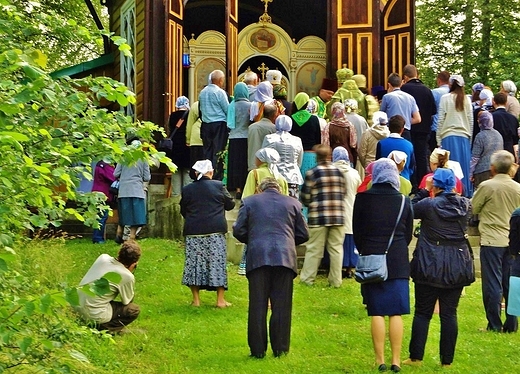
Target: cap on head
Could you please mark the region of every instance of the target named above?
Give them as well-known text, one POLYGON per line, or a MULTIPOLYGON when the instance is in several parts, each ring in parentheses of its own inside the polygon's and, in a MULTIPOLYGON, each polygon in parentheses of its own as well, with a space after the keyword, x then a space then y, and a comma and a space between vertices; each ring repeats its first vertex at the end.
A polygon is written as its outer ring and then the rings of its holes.
POLYGON ((280 71, 276 70, 268 70, 266 73, 266 79, 273 85, 281 84, 282 74, 280 71))

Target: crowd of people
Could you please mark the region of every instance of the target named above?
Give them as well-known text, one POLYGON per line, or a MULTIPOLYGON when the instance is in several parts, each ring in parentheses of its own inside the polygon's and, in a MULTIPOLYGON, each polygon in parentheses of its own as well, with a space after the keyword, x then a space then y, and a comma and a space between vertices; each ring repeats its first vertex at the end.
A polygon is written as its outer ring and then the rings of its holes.
MULTIPOLYGON (((267 71, 267 80, 258 83, 258 76, 250 71, 235 85, 232 98, 224 91, 225 75, 220 69, 212 72, 196 103, 190 104, 184 96, 177 99, 177 111, 171 114, 169 125, 175 151, 170 155, 180 168, 173 193, 181 196, 186 255, 182 283, 192 289, 192 306, 200 307, 200 289, 217 291, 217 308, 230 307, 223 294, 228 287, 226 265, 226 212, 241 204, 233 230, 235 238, 246 244, 239 270, 249 281, 248 341, 253 358, 265 357, 269 332, 272 350, 276 357, 289 352, 293 282, 298 273, 295 248, 302 244, 306 251, 299 282, 312 287, 320 267, 326 266, 330 287, 341 287, 344 278, 353 276, 359 256, 385 254, 388 271, 385 281, 360 285, 370 322, 377 370, 399 372, 401 365, 422 365, 429 324, 437 306, 441 322, 440 364, 448 367, 454 360, 457 337, 457 308, 463 289, 475 280, 472 249, 467 239, 468 221, 478 222, 483 301, 489 331, 517 332, 517 316, 508 312, 509 278, 520 243, 519 235, 510 235, 510 218, 520 205, 520 187, 517 172, 520 106, 513 81, 503 81, 498 93, 480 83, 473 84, 471 96, 465 93, 465 79, 460 75, 440 72, 433 90, 423 84, 414 65, 404 66, 402 75, 390 73, 386 87, 374 87, 369 94, 364 76, 344 67, 336 72, 336 80, 324 79, 318 95, 311 98, 306 92, 298 92, 290 103, 279 71, 267 71), (409 277, 414 281, 415 303, 409 358, 401 362, 401 348, 404 328, 401 316, 410 313, 409 277), (391 356, 390 368, 385 363, 385 317, 388 317, 391 356), (410 263, 408 247, 413 235, 419 237, 410 263), (266 321, 269 307, 272 311, 269 329, 266 321), (505 322, 500 318, 505 299, 505 322), (414 228, 414 220, 420 220, 420 228, 414 228)), ((122 226, 131 226, 130 239, 135 239, 135 228, 147 223, 142 218, 143 181, 150 180, 145 167, 138 163, 130 169, 117 165, 113 176, 121 178, 119 205, 123 214, 115 240, 122 241, 122 226), (136 177, 140 182, 128 193, 123 180, 136 177)), ((82 313, 106 328, 106 318, 97 320, 95 312, 82 313)), ((84 304, 84 311, 101 303, 84 304)), ((129 270, 133 264, 122 264, 129 270)))

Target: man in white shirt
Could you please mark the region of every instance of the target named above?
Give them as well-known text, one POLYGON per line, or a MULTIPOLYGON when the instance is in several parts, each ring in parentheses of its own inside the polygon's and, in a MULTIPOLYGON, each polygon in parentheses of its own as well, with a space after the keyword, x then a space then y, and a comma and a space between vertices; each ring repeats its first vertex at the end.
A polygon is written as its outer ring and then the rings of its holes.
POLYGON ((109 291, 102 295, 88 295, 80 290, 79 293, 79 305, 76 310, 86 321, 90 321, 95 323, 97 329, 102 330, 107 330, 113 334, 120 332, 124 327, 136 319, 140 312, 139 306, 133 303, 134 294, 135 278, 133 274, 141 255, 141 249, 135 241, 125 241, 121 246, 117 259, 105 254, 99 256, 80 282, 80 286, 89 285, 102 278, 108 273, 116 273, 121 278, 117 282, 112 276, 108 279, 109 285, 109 291), (122 301, 113 301, 119 296, 122 301))

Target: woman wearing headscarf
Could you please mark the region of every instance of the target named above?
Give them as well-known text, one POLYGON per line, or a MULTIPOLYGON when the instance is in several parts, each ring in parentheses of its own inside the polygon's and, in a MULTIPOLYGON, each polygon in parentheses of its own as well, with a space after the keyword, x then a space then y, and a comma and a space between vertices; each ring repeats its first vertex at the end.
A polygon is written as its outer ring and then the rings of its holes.
MULTIPOLYGON (((361 141, 363 134, 367 131, 369 127, 366 119, 357 113, 358 109, 358 104, 356 100, 352 99, 348 99, 344 101, 345 109, 345 115, 347 120, 352 124, 356 131, 356 135, 357 141, 356 149, 359 153, 361 141)), ((364 166, 362 164, 358 153, 357 163, 356 161, 355 168, 359 174, 362 180, 364 177, 364 166)), ((369 98, 369 95, 365 96, 369 98)))
POLYGON ((472 147, 469 178, 473 183, 475 190, 482 181, 490 179, 492 176, 490 170, 490 165, 491 155, 496 151, 504 149, 502 136, 498 131, 493 128, 494 124, 492 113, 487 112, 481 112, 478 116, 478 124, 480 128, 480 131, 475 138, 472 147))
MULTIPOLYGON (((343 269, 345 270, 347 278, 351 278, 353 271, 357 265, 358 257, 353 238, 352 219, 354 202, 357 190, 361 183, 361 179, 357 170, 351 167, 351 164, 348 152, 344 147, 338 146, 332 151, 332 159, 333 165, 337 167, 342 173, 346 181, 346 190, 347 192, 344 197, 345 209, 345 238, 343 244, 343 269)), ((324 252, 328 255, 327 251, 324 252)))
POLYGON ((411 273, 415 286, 415 309, 409 351, 409 358, 402 364, 418 366, 422 363, 430 322, 438 299, 440 307, 440 358, 442 366, 449 366, 453 361, 458 332, 457 321, 457 308, 463 287, 474 282, 473 259, 465 237, 468 218, 471 208, 470 200, 453 192, 455 185, 455 176, 452 170, 439 167, 428 180, 426 188, 418 191, 413 200, 414 219, 421 219, 421 230, 411 263, 411 273), (434 197, 430 198, 429 190, 433 190, 434 197))
POLYGON ((512 114, 518 119, 520 115, 520 104, 517 98, 515 97, 517 89, 515 83, 510 80, 506 80, 501 83, 501 87, 500 92, 505 92, 508 96, 506 106, 506 111, 511 114, 512 114))
POLYGON ((304 178, 306 171, 317 165, 316 156, 315 152, 311 150, 316 144, 321 144, 321 132, 320 123, 318 117, 310 113, 307 109, 309 97, 305 92, 299 92, 295 97, 293 102, 291 118, 292 122, 291 134, 300 138, 301 139, 304 151, 304 156, 301 168, 301 173, 304 178))
MULTIPOLYGON (((430 168, 432 172, 425 175, 422 179, 418 187, 422 189, 426 188, 426 183, 428 179, 432 177, 434 172, 439 168, 443 168, 450 169, 455 172, 456 182, 456 191, 460 196, 463 192, 463 186, 460 177, 463 177, 462 171, 460 166, 458 162, 449 160, 450 152, 447 150, 440 148, 436 148, 431 152, 429 161, 430 163, 430 168)), ((433 192, 431 192, 431 197, 433 197, 433 192)))
POLYGON ((303 146, 300 138, 290 134, 292 126, 292 121, 290 117, 286 115, 279 115, 275 121, 276 133, 266 135, 261 148, 270 148, 274 149, 278 152, 280 159, 277 164, 278 170, 287 182, 288 186, 289 195, 298 199, 300 186, 303 184, 303 180, 300 169, 303 159, 303 146))
POLYGON ((176 99, 176 110, 170 114, 168 128, 170 136, 175 130, 175 133, 172 138, 173 146, 171 151, 166 154, 178 168, 176 172, 172 174, 172 191, 173 195, 180 195, 181 193, 182 187, 192 182, 192 180, 189 175, 191 166, 190 159, 190 149, 186 142, 187 125, 187 121, 190 109, 189 99, 185 96, 181 96, 176 99))
POLYGON ((321 134, 321 143, 324 144, 324 139, 325 133, 324 133, 327 123, 325 119, 318 116, 318 109, 319 109, 317 101, 315 99, 311 98, 308 102, 307 107, 307 111, 312 114, 312 115, 317 116, 320 124, 321 134))
POLYGON ((412 239, 413 221, 413 214, 410 200, 399 192, 399 175, 395 162, 386 158, 382 158, 374 162, 372 176, 373 185, 369 190, 357 194, 354 202, 353 219, 353 232, 355 245, 361 255, 382 254, 388 246, 387 257, 388 277, 386 281, 378 283, 362 284, 361 291, 366 303, 368 314, 371 318, 371 330, 376 364, 379 371, 386 371, 384 350, 385 342, 385 316, 389 316, 389 335, 392 358, 390 370, 394 372, 400 371, 400 357, 403 332, 402 314, 410 314, 409 285, 410 270, 408 260, 408 245, 412 239), (402 208, 401 219, 397 219, 402 208))
POLYGON ((473 193, 473 187, 469 178, 469 174, 471 152, 470 145, 473 132, 473 113, 470 98, 465 95, 464 90, 464 79, 459 75, 452 75, 449 80, 450 86, 450 93, 441 97, 438 114, 437 144, 442 148, 450 151, 452 160, 459 162, 464 176, 462 180, 464 187, 464 196, 471 197, 473 193))
POLYGON ((198 307, 200 303, 199 291, 203 289, 217 292, 216 307, 223 308, 232 305, 225 300, 224 294, 228 286, 226 266, 226 234, 228 230, 225 211, 234 209, 236 203, 220 180, 212 180, 213 172, 211 160, 200 160, 193 165, 197 180, 183 188, 180 204, 181 213, 185 220, 183 234, 185 238, 185 260, 182 283, 190 288, 193 297, 192 305, 198 307))
POLYGON ((286 181, 279 171, 277 165, 280 159, 279 153, 274 148, 262 148, 255 153, 256 161, 256 169, 251 170, 248 174, 242 196, 242 200, 248 196, 255 194, 259 185, 264 178, 269 177, 273 177, 279 182, 281 189, 281 193, 288 196, 288 186, 286 181))
POLYGON ((228 164, 227 187, 230 190, 236 190, 236 198, 241 199, 241 192, 244 186, 247 175, 247 148, 248 128, 250 124, 249 113, 250 108, 249 93, 246 83, 240 82, 235 85, 233 100, 228 107, 227 120, 227 126, 231 129, 229 137, 228 154, 228 164))
POLYGON ((388 118, 385 112, 378 111, 373 114, 372 126, 366 131, 362 135, 358 152, 359 158, 363 167, 367 168, 370 163, 376 159, 376 151, 379 140, 387 138, 389 136, 390 132, 388 128, 388 118))
POLYGON ((332 105, 331 111, 332 119, 327 125, 324 132, 325 134, 325 138, 323 144, 326 144, 330 146, 332 150, 339 146, 344 147, 348 152, 352 165, 355 165, 357 161, 357 134, 354 126, 350 123, 346 117, 345 108, 344 104, 340 102, 337 102, 332 105))
POLYGON ((256 122, 260 121, 263 117, 263 110, 265 105, 270 104, 277 106, 278 115, 284 113, 285 109, 279 101, 275 100, 274 101, 273 88, 272 84, 268 81, 264 81, 259 83, 256 90, 255 95, 254 101, 250 105, 250 118, 251 122, 256 122))

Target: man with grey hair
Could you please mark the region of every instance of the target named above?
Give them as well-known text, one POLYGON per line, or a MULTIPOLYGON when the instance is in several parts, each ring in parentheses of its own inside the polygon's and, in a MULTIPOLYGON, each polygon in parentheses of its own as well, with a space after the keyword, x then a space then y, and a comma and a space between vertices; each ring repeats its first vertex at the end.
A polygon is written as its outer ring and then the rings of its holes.
POLYGON ((249 99, 250 101, 254 101, 255 93, 257 89, 258 81, 258 74, 252 71, 248 71, 244 74, 243 79, 244 82, 247 86, 249 95, 249 99))
POLYGON ((211 160, 215 173, 213 179, 223 180, 223 166, 221 162, 218 162, 218 158, 217 154, 226 148, 229 132, 227 125, 227 114, 229 102, 227 94, 223 89, 225 80, 224 72, 220 70, 213 70, 209 76, 209 84, 199 93, 199 109, 202 122, 201 127, 200 134, 203 144, 203 148, 204 158, 211 160))
POLYGON ((506 111, 514 116, 518 120, 520 113, 520 104, 518 100, 515 96, 517 91, 517 88, 514 82, 510 80, 506 80, 501 83, 501 87, 500 92, 504 92, 508 95, 507 100, 506 107, 506 111))
POLYGON ((255 155, 258 150, 262 148, 265 136, 276 132, 275 122, 278 114, 277 107, 271 104, 264 105, 263 119, 252 124, 248 128, 248 172, 256 168, 255 155))
POLYGON ((267 323, 268 303, 271 302, 271 316, 269 326, 270 343, 275 357, 289 353, 291 324, 293 281, 297 274, 297 257, 296 246, 307 241, 309 237, 307 225, 301 212, 302 208, 300 201, 280 193, 280 187, 275 178, 269 177, 263 179, 259 187, 260 193, 244 198, 233 228, 233 234, 240 242, 247 243, 246 274, 249 284, 248 335, 248 342, 252 358, 265 358, 268 342, 267 323))
POLYGON ((517 317, 506 313, 506 318, 504 324, 501 319, 501 302, 503 297, 505 298, 507 311, 511 260, 508 249, 509 239, 509 220, 513 211, 520 206, 520 185, 511 178, 510 174, 514 168, 514 156, 506 150, 500 150, 492 154, 490 171, 493 178, 480 183, 472 199, 473 214, 478 214, 480 220, 479 227, 481 248, 480 252, 482 287, 482 294, 486 317, 488 321, 487 330, 499 332, 516 332, 518 328, 517 317))

